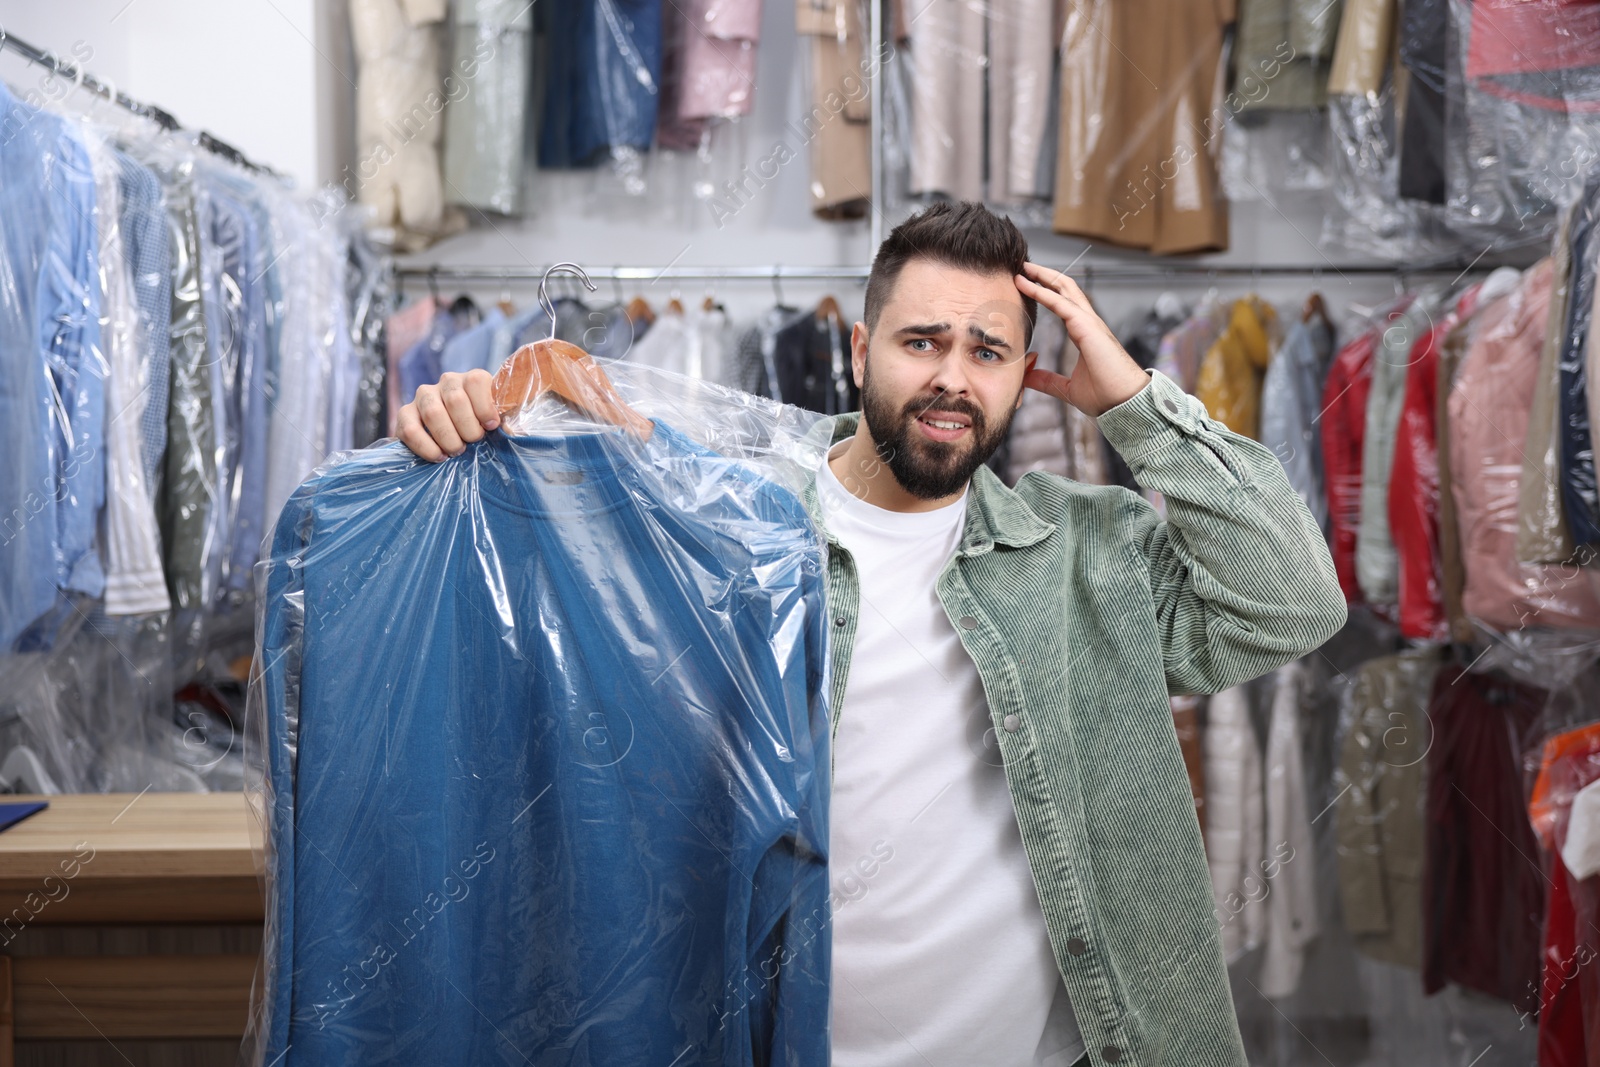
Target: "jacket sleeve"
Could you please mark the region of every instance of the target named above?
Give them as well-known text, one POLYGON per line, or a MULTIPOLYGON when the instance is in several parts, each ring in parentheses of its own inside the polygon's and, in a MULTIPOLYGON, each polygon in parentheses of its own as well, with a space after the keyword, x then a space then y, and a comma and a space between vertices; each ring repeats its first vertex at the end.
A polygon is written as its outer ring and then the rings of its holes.
POLYGON ((1147 501, 1127 495, 1118 533, 1148 566, 1169 689, 1173 694, 1217 692, 1272 670, 1320 646, 1344 624, 1347 610, 1324 539, 1307 507, 1290 486, 1278 459, 1268 449, 1209 418, 1202 404, 1159 371, 1150 371, 1151 383, 1132 398, 1102 414, 1097 421, 1107 439, 1123 457, 1140 485, 1165 497, 1165 521, 1147 501))

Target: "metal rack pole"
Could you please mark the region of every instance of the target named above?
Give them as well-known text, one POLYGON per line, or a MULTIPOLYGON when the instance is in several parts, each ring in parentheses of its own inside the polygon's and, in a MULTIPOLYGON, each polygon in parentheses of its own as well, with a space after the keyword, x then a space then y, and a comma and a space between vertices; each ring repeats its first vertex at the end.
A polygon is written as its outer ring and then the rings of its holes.
MULTIPOLYGON (((1476 264, 1409 267, 1366 264, 1226 265, 1180 264, 1145 267, 1110 268, 1079 265, 1069 273, 1087 281, 1151 281, 1196 278, 1367 276, 1432 277, 1487 273, 1494 265, 1476 264)), ((622 281, 724 280, 766 281, 777 280, 864 281, 869 273, 867 268, 839 267, 787 267, 779 265, 751 265, 747 266, 650 267, 646 266, 584 267, 591 278, 622 281)), ((437 280, 493 282, 537 282, 544 275, 544 267, 461 266, 440 264, 408 264, 397 267, 397 274, 406 278, 433 278, 437 280)))
POLYGON ((876 71, 869 85, 870 127, 870 194, 868 204, 869 234, 870 246, 867 259, 870 263, 884 237, 883 209, 886 202, 886 164, 883 143, 885 134, 884 123, 884 98, 883 83, 887 73, 884 63, 884 0, 868 0, 870 11, 870 69, 876 71))
MULTIPOLYGON (((138 101, 78 66, 64 60, 57 54, 40 48, 0 28, 0 51, 9 51, 70 81, 135 114, 153 121, 171 133, 182 128, 174 116, 164 109, 138 101)), ((198 146, 248 169, 262 173, 277 174, 269 168, 252 162, 234 147, 203 130, 196 135, 198 146)))

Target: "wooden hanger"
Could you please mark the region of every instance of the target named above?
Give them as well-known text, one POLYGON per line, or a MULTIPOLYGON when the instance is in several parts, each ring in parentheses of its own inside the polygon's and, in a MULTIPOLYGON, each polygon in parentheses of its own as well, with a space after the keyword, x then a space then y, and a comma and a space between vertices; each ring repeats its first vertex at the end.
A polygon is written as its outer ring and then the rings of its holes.
POLYGON ((1324 300, 1319 292, 1314 291, 1307 297, 1302 314, 1302 322, 1309 325, 1314 318, 1320 318, 1325 322, 1329 321, 1324 300))
POLYGON ((656 316, 649 304, 642 296, 636 296, 626 306, 625 313, 630 322, 636 325, 641 322, 653 324, 656 316))
POLYGON ((814 315, 818 320, 830 323, 841 322, 843 317, 839 305, 833 296, 827 295, 818 304, 814 315))
POLYGON ((501 295, 497 305, 502 314, 509 318, 515 315, 515 304, 511 301, 509 271, 503 277, 501 295))
POLYGON ((548 392, 593 419, 624 428, 640 440, 649 439, 654 424, 625 403, 606 374, 587 352, 573 344, 554 338, 555 314, 545 286, 550 274, 560 269, 575 272, 591 292, 596 288, 577 264, 557 263, 546 272, 539 289, 539 303, 551 320, 551 337, 523 346, 506 359, 493 379, 492 388, 497 410, 503 420, 521 411, 548 392))
POLYGON ((684 313, 684 308, 682 303, 677 295, 673 295, 670 299, 667 306, 667 312, 682 316, 684 313))

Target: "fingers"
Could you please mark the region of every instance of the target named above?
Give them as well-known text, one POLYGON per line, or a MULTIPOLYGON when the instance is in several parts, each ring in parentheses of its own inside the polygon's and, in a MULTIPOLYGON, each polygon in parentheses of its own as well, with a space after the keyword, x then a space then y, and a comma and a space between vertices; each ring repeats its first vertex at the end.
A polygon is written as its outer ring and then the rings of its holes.
POLYGON ((1064 402, 1070 402, 1070 378, 1054 372, 1034 368, 1026 372, 1024 379, 1024 386, 1046 394, 1064 402))
MULTIPOLYGON (((402 407, 396 416, 396 428, 399 439, 416 455, 427 462, 434 463, 444 460, 445 456, 423 424, 418 412, 418 401, 415 399, 402 407)), ((423 390, 434 390, 434 386, 422 386, 418 393, 418 399, 422 397, 423 390)))
MULTIPOLYGON (((486 430, 495 429, 499 424, 499 416, 493 393, 493 377, 487 370, 475 369, 464 374, 463 387, 470 402, 476 421, 486 430)), ((479 438, 467 438, 474 441, 479 438)))
POLYGON ((438 384, 420 386, 412 402, 402 407, 397 417, 397 431, 402 442, 425 461, 436 462, 464 451, 466 444, 480 440, 500 423, 493 394, 492 377, 486 370, 475 369, 464 374, 449 371, 442 375, 438 384))

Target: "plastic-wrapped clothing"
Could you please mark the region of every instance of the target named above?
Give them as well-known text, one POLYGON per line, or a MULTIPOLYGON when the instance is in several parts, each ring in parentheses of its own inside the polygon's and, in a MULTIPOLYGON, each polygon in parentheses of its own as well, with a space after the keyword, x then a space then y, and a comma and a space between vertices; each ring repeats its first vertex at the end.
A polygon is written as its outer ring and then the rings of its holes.
POLYGON ((1309 322, 1298 320, 1293 322, 1278 353, 1271 358, 1263 381, 1260 417, 1260 440, 1280 458, 1287 477, 1325 533, 1329 528, 1319 417, 1322 413, 1322 390, 1334 345, 1334 329, 1324 316, 1313 316, 1309 322))
POLYGON ((1516 290, 1480 310, 1469 349, 1456 374, 1449 398, 1449 440, 1452 486, 1464 566, 1463 609, 1468 616, 1508 631, 1531 625, 1542 627, 1600 627, 1600 604, 1583 575, 1567 567, 1520 564, 1516 559, 1517 511, 1522 454, 1533 389, 1532 373, 1538 363, 1552 278, 1552 264, 1547 258, 1528 270, 1516 290))
POLYGON ((1450 442, 1453 436, 1450 420, 1450 397, 1459 367, 1466 354, 1485 303, 1480 300, 1474 315, 1460 322, 1447 334, 1438 348, 1436 378, 1435 437, 1437 442, 1439 563, 1442 605, 1452 640, 1465 643, 1474 639, 1473 626, 1467 618, 1462 601, 1465 582, 1465 575, 1450 442))
POLYGON ((1557 112, 1583 109, 1600 81, 1600 4, 1587 0, 1474 0, 1471 6, 1466 55, 1466 75, 1479 88, 1512 101, 1557 112))
MULTIPOLYGON (((225 406, 224 467, 219 472, 222 489, 214 518, 218 525, 218 545, 227 547, 215 555, 222 569, 218 590, 248 590, 251 570, 258 556, 265 528, 265 485, 270 421, 266 377, 266 315, 264 281, 269 260, 255 216, 245 198, 249 193, 237 180, 207 174, 201 242, 212 241, 219 252, 217 285, 202 288, 216 298, 206 304, 208 319, 207 336, 223 340, 216 368, 222 372, 221 403, 225 406)), ((344 338, 325 332, 331 348, 344 338)))
MULTIPOLYGON (((646 334, 625 354, 630 361, 698 379, 721 381, 726 373, 725 364, 731 359, 728 318, 725 309, 715 306, 709 310, 696 307, 680 312, 666 311, 659 315, 646 334)), ((593 354, 599 354, 593 347, 583 346, 593 354)))
POLYGON ((909 26, 910 191, 913 195, 940 194, 956 199, 984 200, 986 173, 988 199, 1003 202, 1048 196, 1049 186, 1039 184, 1039 162, 1048 114, 1055 42, 1046 29, 1052 18, 1052 0, 937 0, 919 7, 909 26))
POLYGON ((444 179, 446 200, 511 216, 520 212, 525 136, 532 65, 533 6, 516 0, 465 0, 454 5, 451 64, 443 83, 445 98, 450 101, 444 117, 444 179))
POLYGON ((120 229, 127 270, 138 312, 136 345, 144 364, 143 376, 145 395, 142 420, 142 454, 147 488, 155 500, 167 442, 167 410, 170 385, 171 361, 169 325, 172 309, 172 251, 167 212, 160 180, 147 168, 122 152, 115 153, 119 169, 120 229))
POLYGON ((139 346, 146 335, 129 276, 121 226, 123 215, 120 190, 121 167, 114 153, 102 139, 91 135, 85 139, 94 173, 101 315, 100 332, 106 366, 106 503, 103 521, 105 578, 104 607, 108 615, 130 615, 169 610, 170 601, 161 567, 161 551, 152 495, 145 481, 146 469, 143 454, 143 419, 147 397, 144 387, 147 373, 139 346))
POLYGON ((1294 110, 1319 108, 1325 105, 1330 62, 1341 11, 1340 0, 1240 0, 1234 59, 1234 84, 1241 99, 1240 115, 1256 109, 1294 110))
POLYGON ((1379 93, 1392 53, 1396 14, 1395 0, 1345 0, 1330 70, 1328 92, 1333 94, 1370 95, 1379 93))
POLYGON ((488 367, 490 351, 494 334, 506 321, 506 315, 497 307, 492 307, 478 323, 455 334, 446 341, 439 355, 439 365, 442 373, 464 373, 473 369, 493 370, 488 367))
POLYGON ((391 314, 385 322, 386 404, 388 415, 386 436, 394 436, 397 430, 395 422, 402 404, 400 397, 400 360, 431 328, 435 314, 443 304, 437 298, 427 296, 409 303, 391 314))
POLYGON ((1192 392, 1196 389, 1200 365, 1206 353, 1221 334, 1227 321, 1231 306, 1208 294, 1198 305, 1190 317, 1162 338, 1155 368, 1180 384, 1185 391, 1192 392))
POLYGON ((859 394, 851 372, 850 326, 840 319, 832 319, 807 312, 782 324, 772 335, 774 377, 771 382, 773 399, 823 414, 837 414, 856 410, 859 404, 859 394))
MULTIPOLYGON (((1014 485, 1021 476, 1031 470, 1047 471, 1068 478, 1075 477, 1075 468, 1066 433, 1071 406, 1037 390, 1025 389, 1021 405, 1013 417, 1008 440, 1008 462, 1004 473, 1007 483, 1014 485)), ((1034 369, 1062 373, 1064 357, 1069 370, 1076 360, 1076 349, 1066 337, 1064 327, 1055 315, 1040 315, 1033 334, 1031 348, 1039 354, 1034 369)))
POLYGON ((1328 507, 1330 552, 1347 602, 1360 603, 1362 598, 1356 575, 1356 546, 1361 507, 1362 460, 1368 395, 1371 385, 1373 357, 1378 343, 1378 332, 1372 329, 1345 344, 1334 357, 1324 384, 1321 428, 1328 507))
POLYGON ((984 192, 985 77, 987 65, 988 4, 959 0, 931 0, 908 27, 911 195, 941 194, 955 200, 982 200, 984 192))
POLYGON ((1546 692, 1494 675, 1470 674, 1451 663, 1438 672, 1427 713, 1432 729, 1432 744, 1427 753, 1427 809, 1423 907, 1424 926, 1423 987, 1431 995, 1450 982, 1510 1002, 1517 1010, 1536 1011, 1546 882, 1524 803, 1521 762, 1529 736, 1547 697, 1546 692), (1485 936, 1463 936, 1463 931, 1484 931, 1485 936))
MULTIPOLYGON (((1162 339, 1183 323, 1188 315, 1188 310, 1176 295, 1170 292, 1159 295, 1153 307, 1140 314, 1121 331, 1121 342, 1124 349, 1142 369, 1151 369, 1159 362, 1162 339)), ((1136 492, 1140 489, 1130 470, 1108 442, 1104 447, 1108 484, 1119 484, 1136 492)))
POLYGON ((1052 226, 1055 232, 1166 254, 1225 250, 1228 246, 1228 207, 1217 177, 1216 156, 1224 109, 1219 75, 1224 28, 1235 17, 1232 0, 1067 0, 1066 27, 1062 38, 1058 141, 1052 226))
POLYGON ((1344 925, 1358 951, 1371 958, 1420 970, 1422 963, 1422 890, 1425 817, 1425 758, 1430 749, 1428 705, 1441 661, 1435 649, 1420 649, 1364 662, 1357 670, 1345 713, 1348 722, 1341 748, 1339 774, 1343 781, 1337 800, 1336 831, 1339 883, 1344 925))
POLYGON ((1416 343, 1427 335, 1436 309, 1430 301, 1415 300, 1383 332, 1373 358, 1371 384, 1368 394, 1362 456, 1360 514, 1357 531, 1356 574, 1365 602, 1375 605, 1394 605, 1397 599, 1398 564, 1396 547, 1389 524, 1389 489, 1400 413, 1404 402, 1408 366, 1416 343))
POLYGON ((1597 485, 1588 403, 1587 353, 1595 295, 1597 263, 1600 259, 1600 241, 1595 229, 1600 222, 1600 176, 1589 180, 1576 206, 1570 235, 1571 267, 1568 302, 1558 364, 1560 381, 1558 403, 1561 432, 1561 487, 1565 516, 1575 546, 1600 545, 1600 490, 1597 485))
POLYGON ((1223 953, 1230 963, 1261 943, 1266 925, 1265 901, 1272 887, 1263 881, 1265 808, 1262 756, 1251 721, 1248 695, 1244 686, 1237 686, 1211 696, 1204 739, 1207 828, 1207 854, 1223 953))
POLYGON ((762 10, 761 0, 691 0, 687 7, 692 23, 698 30, 685 41, 684 80, 679 102, 679 117, 693 119, 749 115, 753 106, 753 88, 756 83, 756 52, 759 41, 762 10))
POLYGON ((1587 879, 1600 872, 1600 787, 1592 779, 1573 796, 1567 839, 1560 847, 1563 860, 1572 874, 1579 879, 1587 879))
MULTIPOLYGON (((0 337, 0 412, 15 448, 0 472, 0 505, 4 514, 4 538, 0 550, 0 653, 12 652, 19 637, 58 602, 59 529, 55 512, 59 487, 53 381, 46 357, 43 309, 48 306, 52 316, 63 309, 59 300, 81 276, 85 286, 94 278, 75 269, 73 261, 53 259, 52 243, 71 237, 53 233, 53 218, 70 223, 72 205, 55 203, 67 198, 82 206, 83 185, 67 176, 74 154, 63 151, 66 129, 60 120, 29 108, 0 84, 0 119, 11 133, 0 145, 0 337)), ((90 185, 87 220, 92 223, 93 197, 90 185)))
POLYGON ((739 337, 730 384, 746 393, 771 398, 772 381, 777 376, 773 360, 775 335, 780 327, 802 312, 800 308, 784 305, 779 305, 766 309, 739 337))
POLYGON ((464 218, 446 211, 438 147, 444 129, 441 115, 448 103, 440 77, 439 32, 447 11, 444 0, 350 0, 351 37, 357 68, 356 112, 359 201, 373 209, 375 226, 394 227, 397 247, 412 252, 465 225, 464 218))
POLYGON ((808 137, 811 173, 811 207, 814 214, 825 219, 851 219, 865 217, 872 191, 868 78, 880 75, 881 63, 867 55, 861 14, 856 0, 808 0, 795 5, 797 34, 810 43, 810 111, 797 123, 808 137))
POLYGON ((344 457, 301 485, 280 516, 263 582, 258 695, 270 780, 268 983, 254 1024, 263 1063, 489 1062, 510 1047, 574 1063, 667 1062, 693 1047, 695 1063, 809 1065, 827 1060, 828 973, 826 613, 821 541, 795 493, 738 461, 712 454, 656 419, 648 441, 632 444, 616 432, 511 437, 496 431, 443 464, 422 463, 396 442, 344 457), (430 605, 409 624, 395 624, 397 596, 430 605), (351 893, 348 872, 360 870, 364 892, 351 893))
POLYGON ((1474 285, 1460 295, 1455 304, 1413 346, 1405 373, 1404 396, 1396 428, 1393 460, 1387 494, 1387 526, 1395 547, 1398 617, 1402 635, 1413 640, 1443 640, 1448 630, 1443 607, 1438 540, 1438 501, 1437 376, 1439 347, 1476 303, 1479 286, 1474 285))
POLYGON ((1256 297, 1234 301, 1227 326, 1207 352, 1200 366, 1195 394, 1205 405, 1210 416, 1243 436, 1258 438, 1259 412, 1263 380, 1276 343, 1277 315, 1270 305, 1256 297))
POLYGON ((1582 861, 1570 848, 1575 835, 1583 833, 1578 812, 1579 800, 1600 778, 1600 729, 1593 724, 1556 735, 1546 740, 1528 806, 1530 821, 1549 862, 1549 897, 1543 935, 1542 978, 1539 993, 1539 1064, 1543 1067, 1584 1067, 1588 1062, 1581 985, 1594 982, 1600 961, 1579 949, 1573 882, 1587 878, 1594 870, 1574 871, 1567 862, 1569 854, 1582 861))
POLYGON ((1051 135, 1059 84, 1055 79, 1054 65, 1059 36, 1045 30, 1054 22, 1056 0, 989 0, 988 54, 984 69, 988 77, 988 193, 991 200, 1007 202, 1049 197, 1054 169, 1043 169, 1040 162, 1051 149, 1045 142, 1051 135))
POLYGON ((1310 682, 1303 662, 1295 662, 1278 669, 1272 676, 1272 695, 1264 765, 1265 834, 1271 851, 1263 856, 1262 876, 1270 879, 1263 925, 1264 950, 1259 986, 1262 995, 1271 998, 1289 997, 1298 989, 1307 949, 1320 932, 1317 901, 1315 853, 1307 801, 1307 789, 1300 721, 1310 682))
POLYGON ((1447 157, 1445 112, 1450 0, 1408 0, 1402 5, 1399 30, 1399 59, 1411 76, 1407 82, 1399 167, 1399 193, 1404 197, 1443 205, 1446 200, 1445 161, 1447 157))
POLYGON ((5 128, 30 127, 22 136, 38 139, 46 160, 31 177, 49 191, 46 215, 32 223, 44 222, 48 234, 43 256, 22 262, 37 269, 38 348, 45 361, 51 395, 49 452, 54 469, 53 482, 55 531, 53 568, 58 589, 95 598, 103 594, 105 578, 97 545, 97 525, 105 500, 106 362, 102 348, 98 234, 95 225, 95 180, 87 148, 78 132, 63 120, 13 102, 5 128))
POLYGON ((695 36, 697 28, 683 5, 669 3, 663 9, 661 77, 654 144, 658 150, 691 151, 702 147, 710 124, 704 117, 681 118, 679 114, 680 97, 684 89, 686 50, 689 38, 695 36))
POLYGON ((1563 509, 1561 479, 1561 451, 1562 429, 1557 417, 1560 401, 1560 364, 1571 285, 1571 252, 1569 236, 1574 205, 1563 210, 1555 232, 1551 253, 1553 282, 1546 329, 1540 352, 1524 450, 1518 509, 1517 559, 1524 563, 1556 563, 1572 559, 1574 548, 1563 509))
POLYGON ((167 414, 167 446, 157 509, 169 595, 174 609, 195 609, 211 602, 211 589, 206 583, 206 548, 212 520, 220 442, 213 407, 206 320, 202 300, 199 222, 191 167, 159 165, 156 161, 147 161, 163 183, 172 232, 172 300, 170 312, 170 396, 167 414))

